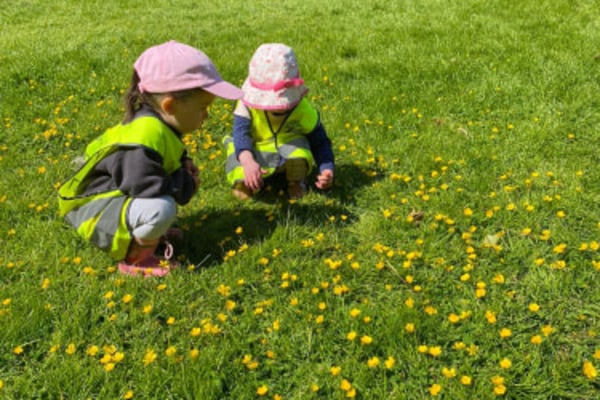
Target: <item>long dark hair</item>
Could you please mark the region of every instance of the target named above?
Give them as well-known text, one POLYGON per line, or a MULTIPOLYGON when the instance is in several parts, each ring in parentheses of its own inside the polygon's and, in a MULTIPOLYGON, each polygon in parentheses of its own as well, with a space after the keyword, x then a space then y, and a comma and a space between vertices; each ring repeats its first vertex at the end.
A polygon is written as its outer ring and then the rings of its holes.
POLYGON ((125 112, 124 123, 130 122, 134 117, 136 112, 144 105, 150 106, 151 108, 156 109, 156 101, 153 95, 149 93, 142 93, 139 88, 140 79, 135 69, 132 74, 130 85, 125 94, 123 102, 124 102, 125 112))

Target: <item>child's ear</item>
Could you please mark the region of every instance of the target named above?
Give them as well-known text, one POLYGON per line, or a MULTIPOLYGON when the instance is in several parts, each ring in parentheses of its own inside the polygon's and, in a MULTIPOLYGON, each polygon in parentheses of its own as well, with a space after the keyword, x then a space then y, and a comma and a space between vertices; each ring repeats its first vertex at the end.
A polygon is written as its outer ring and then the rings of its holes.
POLYGON ((160 106, 161 108, 166 114, 171 115, 175 112, 175 98, 171 96, 165 96, 160 102, 160 106))

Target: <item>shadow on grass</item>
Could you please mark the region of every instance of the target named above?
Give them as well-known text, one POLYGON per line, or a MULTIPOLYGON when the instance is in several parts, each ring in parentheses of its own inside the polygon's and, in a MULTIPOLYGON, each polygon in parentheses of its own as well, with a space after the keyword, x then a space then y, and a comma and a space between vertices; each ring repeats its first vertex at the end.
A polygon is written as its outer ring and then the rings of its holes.
MULTIPOLYGON (((325 198, 337 200, 333 202, 324 201, 312 195, 295 202, 290 202, 286 195, 286 183, 283 175, 277 175, 266 181, 266 189, 257 195, 251 202, 264 203, 264 208, 259 204, 239 202, 235 209, 219 209, 205 210, 201 219, 197 214, 181 218, 178 225, 186 228, 184 239, 175 243, 178 255, 184 255, 188 262, 200 268, 205 268, 221 264, 228 249, 238 249, 242 243, 235 243, 240 239, 235 231, 237 227, 243 227, 243 243, 251 246, 269 239, 277 227, 288 229, 294 226, 308 226, 319 227, 329 223, 339 224, 340 230, 357 219, 349 207, 354 203, 354 196, 358 191, 380 179, 382 175, 373 173, 353 164, 342 164, 336 168, 336 185, 331 191, 321 192, 311 187, 325 198)), ((315 174, 308 179, 314 183, 315 174)))
POLYGON ((270 236, 274 228, 274 224, 268 222, 265 211, 239 208, 232 210, 206 210, 201 218, 197 215, 188 216, 181 219, 177 225, 186 227, 183 240, 174 242, 178 255, 184 255, 189 262, 199 267, 204 268, 220 264, 227 249, 236 248, 231 242, 236 240, 236 228, 242 225, 244 241, 250 245, 261 242, 270 236))

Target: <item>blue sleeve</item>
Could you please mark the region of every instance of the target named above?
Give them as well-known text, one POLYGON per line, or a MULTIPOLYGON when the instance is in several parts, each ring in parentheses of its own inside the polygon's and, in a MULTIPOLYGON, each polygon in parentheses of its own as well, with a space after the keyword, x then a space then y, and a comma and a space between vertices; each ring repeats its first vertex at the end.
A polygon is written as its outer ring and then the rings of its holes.
POLYGON ((331 142, 320 120, 317 125, 310 134, 307 135, 307 136, 313 156, 320 172, 327 169, 334 171, 335 167, 334 160, 334 156, 331 142))
POLYGON ((251 125, 251 120, 247 118, 236 115, 234 115, 233 133, 233 137, 235 150, 235 155, 237 159, 240 153, 245 150, 253 151, 253 140, 250 135, 251 125))

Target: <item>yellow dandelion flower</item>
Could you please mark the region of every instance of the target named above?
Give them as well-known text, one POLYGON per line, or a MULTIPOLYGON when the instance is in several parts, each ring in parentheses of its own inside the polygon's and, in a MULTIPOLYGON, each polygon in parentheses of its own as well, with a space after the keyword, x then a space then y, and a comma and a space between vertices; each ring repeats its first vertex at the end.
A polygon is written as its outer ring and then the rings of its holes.
POLYGON ((431 315, 429 316, 437 314, 437 309, 434 307, 430 305, 427 305, 424 310, 426 314, 431 315))
POLYGON ((359 316, 361 312, 359 309, 354 308, 350 310, 350 316, 353 318, 355 318, 359 316))
POLYGON ((431 386, 430 385, 429 392, 432 396, 436 396, 439 395, 442 390, 442 386, 436 383, 431 386))
POLYGON ((330 369, 330 371, 331 375, 336 376, 338 376, 341 372, 341 367, 337 366, 332 366, 330 369))
POLYGON ((116 364, 114 363, 109 363, 111 362, 104 364, 104 366, 103 367, 106 372, 110 372, 115 369, 116 364))
POLYGON ((225 308, 229 311, 232 311, 236 306, 236 302, 231 300, 227 300, 225 304, 225 308))
POLYGON ((365 335, 361 337, 361 344, 366 345, 368 345, 372 343, 373 341, 372 337, 368 336, 369 335, 365 335))
POLYGON ((496 375, 491 378, 491 382, 496 386, 501 385, 503 385, 505 381, 504 377, 496 375))
POLYGON ((407 323, 405 326, 405 331, 408 333, 414 333, 415 331, 415 324, 413 323, 407 323))
POLYGON ((174 356, 177 352, 177 350, 175 346, 169 346, 165 351, 165 355, 169 357, 170 357, 174 356))
POLYGON ((201 335, 202 329, 198 327, 193 327, 190 332, 190 336, 195 337, 197 337, 201 335))
POLYGON ((77 349, 75 344, 73 343, 69 343, 66 348, 65 351, 65 353, 69 355, 73 355, 76 351, 77 349))
POLYGON ((448 321, 454 324, 459 322, 460 321, 460 317, 456 314, 454 313, 450 313, 448 317, 448 321))
POLYGON ((86 354, 93 357, 97 355, 99 351, 99 347, 95 345, 91 345, 87 348, 86 353, 86 354))
POLYGON ((346 392, 352 389, 352 385, 351 382, 346 379, 342 379, 342 380, 340 383, 340 389, 346 392))
POLYGON ((600 360, 600 349, 596 349, 593 355, 593 358, 596 359, 600 360))
POLYGON ((143 358, 143 364, 146 366, 152 363, 153 362, 157 359, 157 355, 152 349, 148 349, 145 354, 143 358))
POLYGON ((268 388, 266 385, 262 385, 257 388, 256 393, 259 396, 265 396, 268 392, 269 389, 268 388))
POLYGON ((454 378, 456 375, 456 369, 454 368, 449 368, 445 367, 443 368, 442 369, 442 374, 447 378, 454 378))
POLYGON ((540 306, 536 303, 530 303, 528 307, 529 311, 534 312, 534 313, 539 311, 540 310, 540 306))
POLYGON ((428 352, 428 348, 429 349, 427 345, 419 345, 417 348, 417 350, 418 352, 423 354, 428 352))
POLYGON ((501 338, 507 338, 511 336, 512 336, 512 331, 508 328, 502 328, 499 333, 501 338))
POLYGON ((504 395, 505 394, 507 390, 505 384, 495 385, 493 391, 495 395, 500 396, 504 395))
POLYGON ((440 356, 442 354, 442 350, 441 346, 431 346, 428 351, 428 352, 431 356, 436 357, 440 356))
POLYGON ((198 349, 194 348, 191 348, 189 352, 189 357, 192 359, 196 359, 198 358, 200 353, 198 349))
POLYGON ((390 356, 385 360, 384 365, 386 369, 392 369, 394 366, 396 361, 394 357, 392 356, 390 356))
POLYGON ((134 397, 134 392, 132 390, 128 390, 124 395, 124 399, 127 400, 133 399, 134 397))
POLYGON ((487 292, 485 287, 477 287, 475 291, 475 295, 477 298, 481 298, 486 296, 487 292))
POLYGON ((265 257, 261 257, 258 262, 259 264, 264 266, 268 265, 270 261, 269 258, 265 257))
POLYGON ((503 358, 499 363, 499 366, 503 369, 509 369, 512 365, 512 364, 511 360, 507 358, 503 358))
POLYGON ((552 333, 553 333, 555 329, 550 325, 546 325, 542 327, 541 330, 544 336, 548 336, 552 333))
POLYGON ((472 378, 466 375, 462 375, 464 376, 461 376, 460 381, 461 384, 467 386, 472 384, 472 378))
POLYGON ((534 263, 536 266, 540 266, 544 264, 545 262, 546 261, 542 258, 537 258, 534 262, 534 263))
POLYGON ((315 393, 319 391, 320 389, 320 387, 316 384, 312 384, 310 387, 311 392, 315 393))
POLYGON ((537 345, 541 344, 543 340, 541 336, 539 335, 535 335, 531 337, 530 342, 535 345, 537 345))
POLYGON ((463 342, 455 342, 453 346, 454 349, 457 350, 462 350, 466 348, 466 344, 463 342))
POLYGON ((490 310, 486 310, 485 315, 486 320, 491 324, 495 324, 497 322, 497 318, 495 313, 494 312, 490 310))
POLYGON ((375 368, 379 366, 380 364, 380 359, 376 356, 374 356, 367 361, 367 364, 369 368, 375 368))
POLYGON ((350 331, 346 336, 347 340, 352 341, 357 337, 357 333, 354 331, 350 331))
POLYGON ((112 356, 111 358, 113 362, 117 363, 122 362, 125 357, 125 354, 122 352, 115 352, 112 356))
POLYGON ((565 252, 567 245, 564 243, 560 243, 553 248, 553 252, 557 254, 561 254, 565 252))
POLYGON ((222 296, 226 297, 230 295, 231 288, 229 286, 222 284, 220 284, 217 288, 217 292, 222 296))

